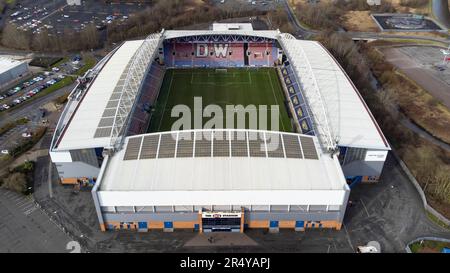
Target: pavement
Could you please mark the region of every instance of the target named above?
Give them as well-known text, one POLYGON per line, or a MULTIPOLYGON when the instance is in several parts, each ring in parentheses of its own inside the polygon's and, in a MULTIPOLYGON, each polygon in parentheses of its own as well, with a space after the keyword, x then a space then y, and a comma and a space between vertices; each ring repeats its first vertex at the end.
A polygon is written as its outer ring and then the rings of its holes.
POLYGON ((65 245, 72 240, 42 211, 41 211, 32 198, 0 188, 0 253, 7 253, 54 252, 68 252, 65 245))
POLYGON ((351 241, 353 245, 359 245, 372 240, 378 241, 381 245, 383 252, 403 252, 407 243, 418 237, 425 236, 432 236, 446 238, 450 238, 450 230, 444 228, 439 226, 433 222, 427 217, 421 198, 412 183, 407 177, 393 156, 388 156, 380 182, 375 184, 361 184, 351 190, 350 200, 357 204, 348 208, 344 220, 345 226, 347 230, 351 241))
POLYGON ((215 246, 226 246, 230 247, 237 246, 257 246, 258 244, 247 235, 244 233, 234 233, 216 232, 214 233, 202 233, 197 235, 186 243, 184 246, 187 247, 205 247, 214 245, 215 246))
POLYGON ((442 64, 443 56, 438 47, 409 46, 399 48, 395 47, 391 48, 383 48, 381 49, 386 58, 386 60, 398 67, 407 76, 415 81, 419 85, 440 101, 450 109, 450 64, 444 65, 442 64), (440 65, 446 68, 444 71, 439 71, 434 67, 440 65))

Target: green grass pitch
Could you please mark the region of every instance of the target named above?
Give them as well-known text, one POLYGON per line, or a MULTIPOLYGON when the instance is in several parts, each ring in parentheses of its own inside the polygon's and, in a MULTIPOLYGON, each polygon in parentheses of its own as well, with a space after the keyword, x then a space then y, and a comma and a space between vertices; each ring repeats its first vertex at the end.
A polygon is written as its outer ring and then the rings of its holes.
MULTIPOLYGON (((187 105, 191 110, 193 115, 194 97, 202 97, 202 102, 203 110, 207 105, 214 104, 218 105, 225 111, 225 105, 253 105, 257 106, 266 104, 269 109, 271 105, 278 105, 280 114, 279 117, 279 131, 293 132, 293 129, 284 102, 284 95, 275 69, 271 68, 245 69, 247 68, 233 68, 223 72, 212 69, 171 69, 166 72, 157 101, 152 111, 152 117, 147 132, 157 132, 170 131, 173 124, 179 117, 171 117, 171 112, 173 107, 180 104, 187 105)), ((203 117, 203 125, 212 118, 207 117, 203 117)), ((270 114, 268 114, 268 122, 267 127, 270 131, 270 114)), ((226 125, 225 116, 223 119, 224 128, 226 125)), ((246 124, 245 128, 249 127, 247 116, 246 124)), ((191 117, 191 122, 194 128, 193 117, 191 117)))

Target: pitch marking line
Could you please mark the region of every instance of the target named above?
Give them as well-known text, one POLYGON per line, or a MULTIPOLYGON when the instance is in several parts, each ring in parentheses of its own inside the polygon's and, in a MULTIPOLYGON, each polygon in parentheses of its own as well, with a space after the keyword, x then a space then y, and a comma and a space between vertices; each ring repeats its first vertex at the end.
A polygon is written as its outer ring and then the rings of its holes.
POLYGON ((171 79, 169 85, 168 95, 167 96, 164 104, 163 111, 163 112, 160 119, 158 127, 158 131, 160 131, 161 123, 162 125, 162 120, 164 116, 164 113, 166 108, 167 102, 171 92, 172 84, 174 76, 174 74, 172 74, 171 79))
MULTIPOLYGON (((270 83, 273 95, 275 99, 275 102, 278 104, 276 105, 280 105, 278 101, 275 93, 273 84, 271 78, 271 76, 269 72, 267 72, 267 74, 269 78, 270 83)), ((283 129, 283 131, 286 131, 284 125, 283 121, 282 120, 280 115, 279 118, 279 119, 282 125, 283 129)))
MULTIPOLYGON (((198 73, 192 72, 190 85, 205 85, 222 86, 226 86, 240 84, 238 85, 248 84, 252 84, 251 76, 250 78, 249 76, 249 82, 238 81, 226 82, 222 83, 206 81, 198 81, 194 80, 194 74, 199 75, 205 77, 207 74, 206 78, 212 78, 213 73, 209 72, 205 73, 198 73)), ((228 79, 227 80, 230 78, 237 78, 236 76, 237 72, 232 72, 233 77, 224 77, 228 79)), ((179 73, 182 74, 188 74, 186 73, 179 73)), ((250 75, 250 71, 249 74, 250 75)))

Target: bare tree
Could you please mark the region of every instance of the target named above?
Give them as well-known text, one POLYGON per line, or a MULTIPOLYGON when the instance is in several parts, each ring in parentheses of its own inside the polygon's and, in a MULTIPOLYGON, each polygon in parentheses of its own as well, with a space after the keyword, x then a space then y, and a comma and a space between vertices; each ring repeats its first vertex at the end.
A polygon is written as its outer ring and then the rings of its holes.
POLYGON ((8 23, 4 27, 2 35, 2 44, 8 47, 19 49, 26 49, 26 50, 30 49, 31 39, 31 33, 28 31, 24 31, 17 29, 17 28, 14 24, 8 23))
POLYGON ((17 172, 11 174, 7 177, 3 179, 3 182, 2 187, 10 190, 15 191, 20 193, 25 192, 27 183, 25 174, 17 172))

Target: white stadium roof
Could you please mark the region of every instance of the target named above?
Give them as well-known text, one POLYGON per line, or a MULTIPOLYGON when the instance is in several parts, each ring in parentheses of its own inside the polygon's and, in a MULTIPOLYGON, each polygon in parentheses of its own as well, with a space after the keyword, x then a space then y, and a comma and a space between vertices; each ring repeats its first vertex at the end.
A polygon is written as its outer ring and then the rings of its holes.
POLYGON ((234 30, 226 30, 220 29, 218 30, 168 30, 163 33, 165 39, 171 39, 191 36, 202 35, 242 35, 251 36, 262 37, 270 39, 276 39, 280 33, 279 31, 267 30, 248 30, 244 29, 234 30))
MULTIPOLYGON (((285 50, 288 55, 292 66, 296 69, 298 78, 303 86, 303 91, 306 97, 310 99, 308 102, 313 113, 316 126, 319 126, 319 132, 326 130, 328 125, 331 137, 337 138, 340 146, 353 147, 359 147, 384 150, 390 149, 388 144, 366 104, 353 84, 341 67, 328 51, 318 42, 314 41, 298 40, 292 37, 283 40, 285 50), (321 103, 314 103, 311 101, 317 97, 317 92, 319 93, 321 103), (318 120, 322 118, 325 120, 318 120)), ((282 34, 285 37, 291 35, 282 34)))
POLYGON ((64 133, 61 137, 60 142, 57 148, 61 150, 81 149, 86 148, 106 147, 110 146, 110 136, 94 138, 94 136, 107 105, 122 75, 133 56, 142 44, 143 40, 125 42, 116 52, 101 71, 80 103, 78 108, 74 114, 64 133))
POLYGON ((252 204, 298 204, 300 199, 305 204, 323 204, 326 199, 329 205, 341 204, 348 188, 337 159, 327 154, 321 154, 317 146, 317 138, 293 133, 264 132, 266 137, 270 134, 274 136, 282 136, 278 152, 258 154, 261 148, 256 143, 249 141, 249 135, 259 131, 227 129, 223 130, 202 130, 148 134, 126 138, 124 149, 110 157, 104 165, 98 180, 100 185, 98 190, 102 205, 107 206, 109 202, 118 205, 178 205, 233 204, 237 205, 252 204), (217 140, 209 141, 205 139, 182 142, 181 134, 193 136, 194 132, 198 135, 214 132, 215 134, 224 132, 230 136, 235 132, 241 132, 247 136, 240 142, 231 137, 223 142, 217 140), (131 192, 136 195, 136 199, 121 198, 122 195, 131 192), (200 156, 205 147, 208 152, 200 156))

